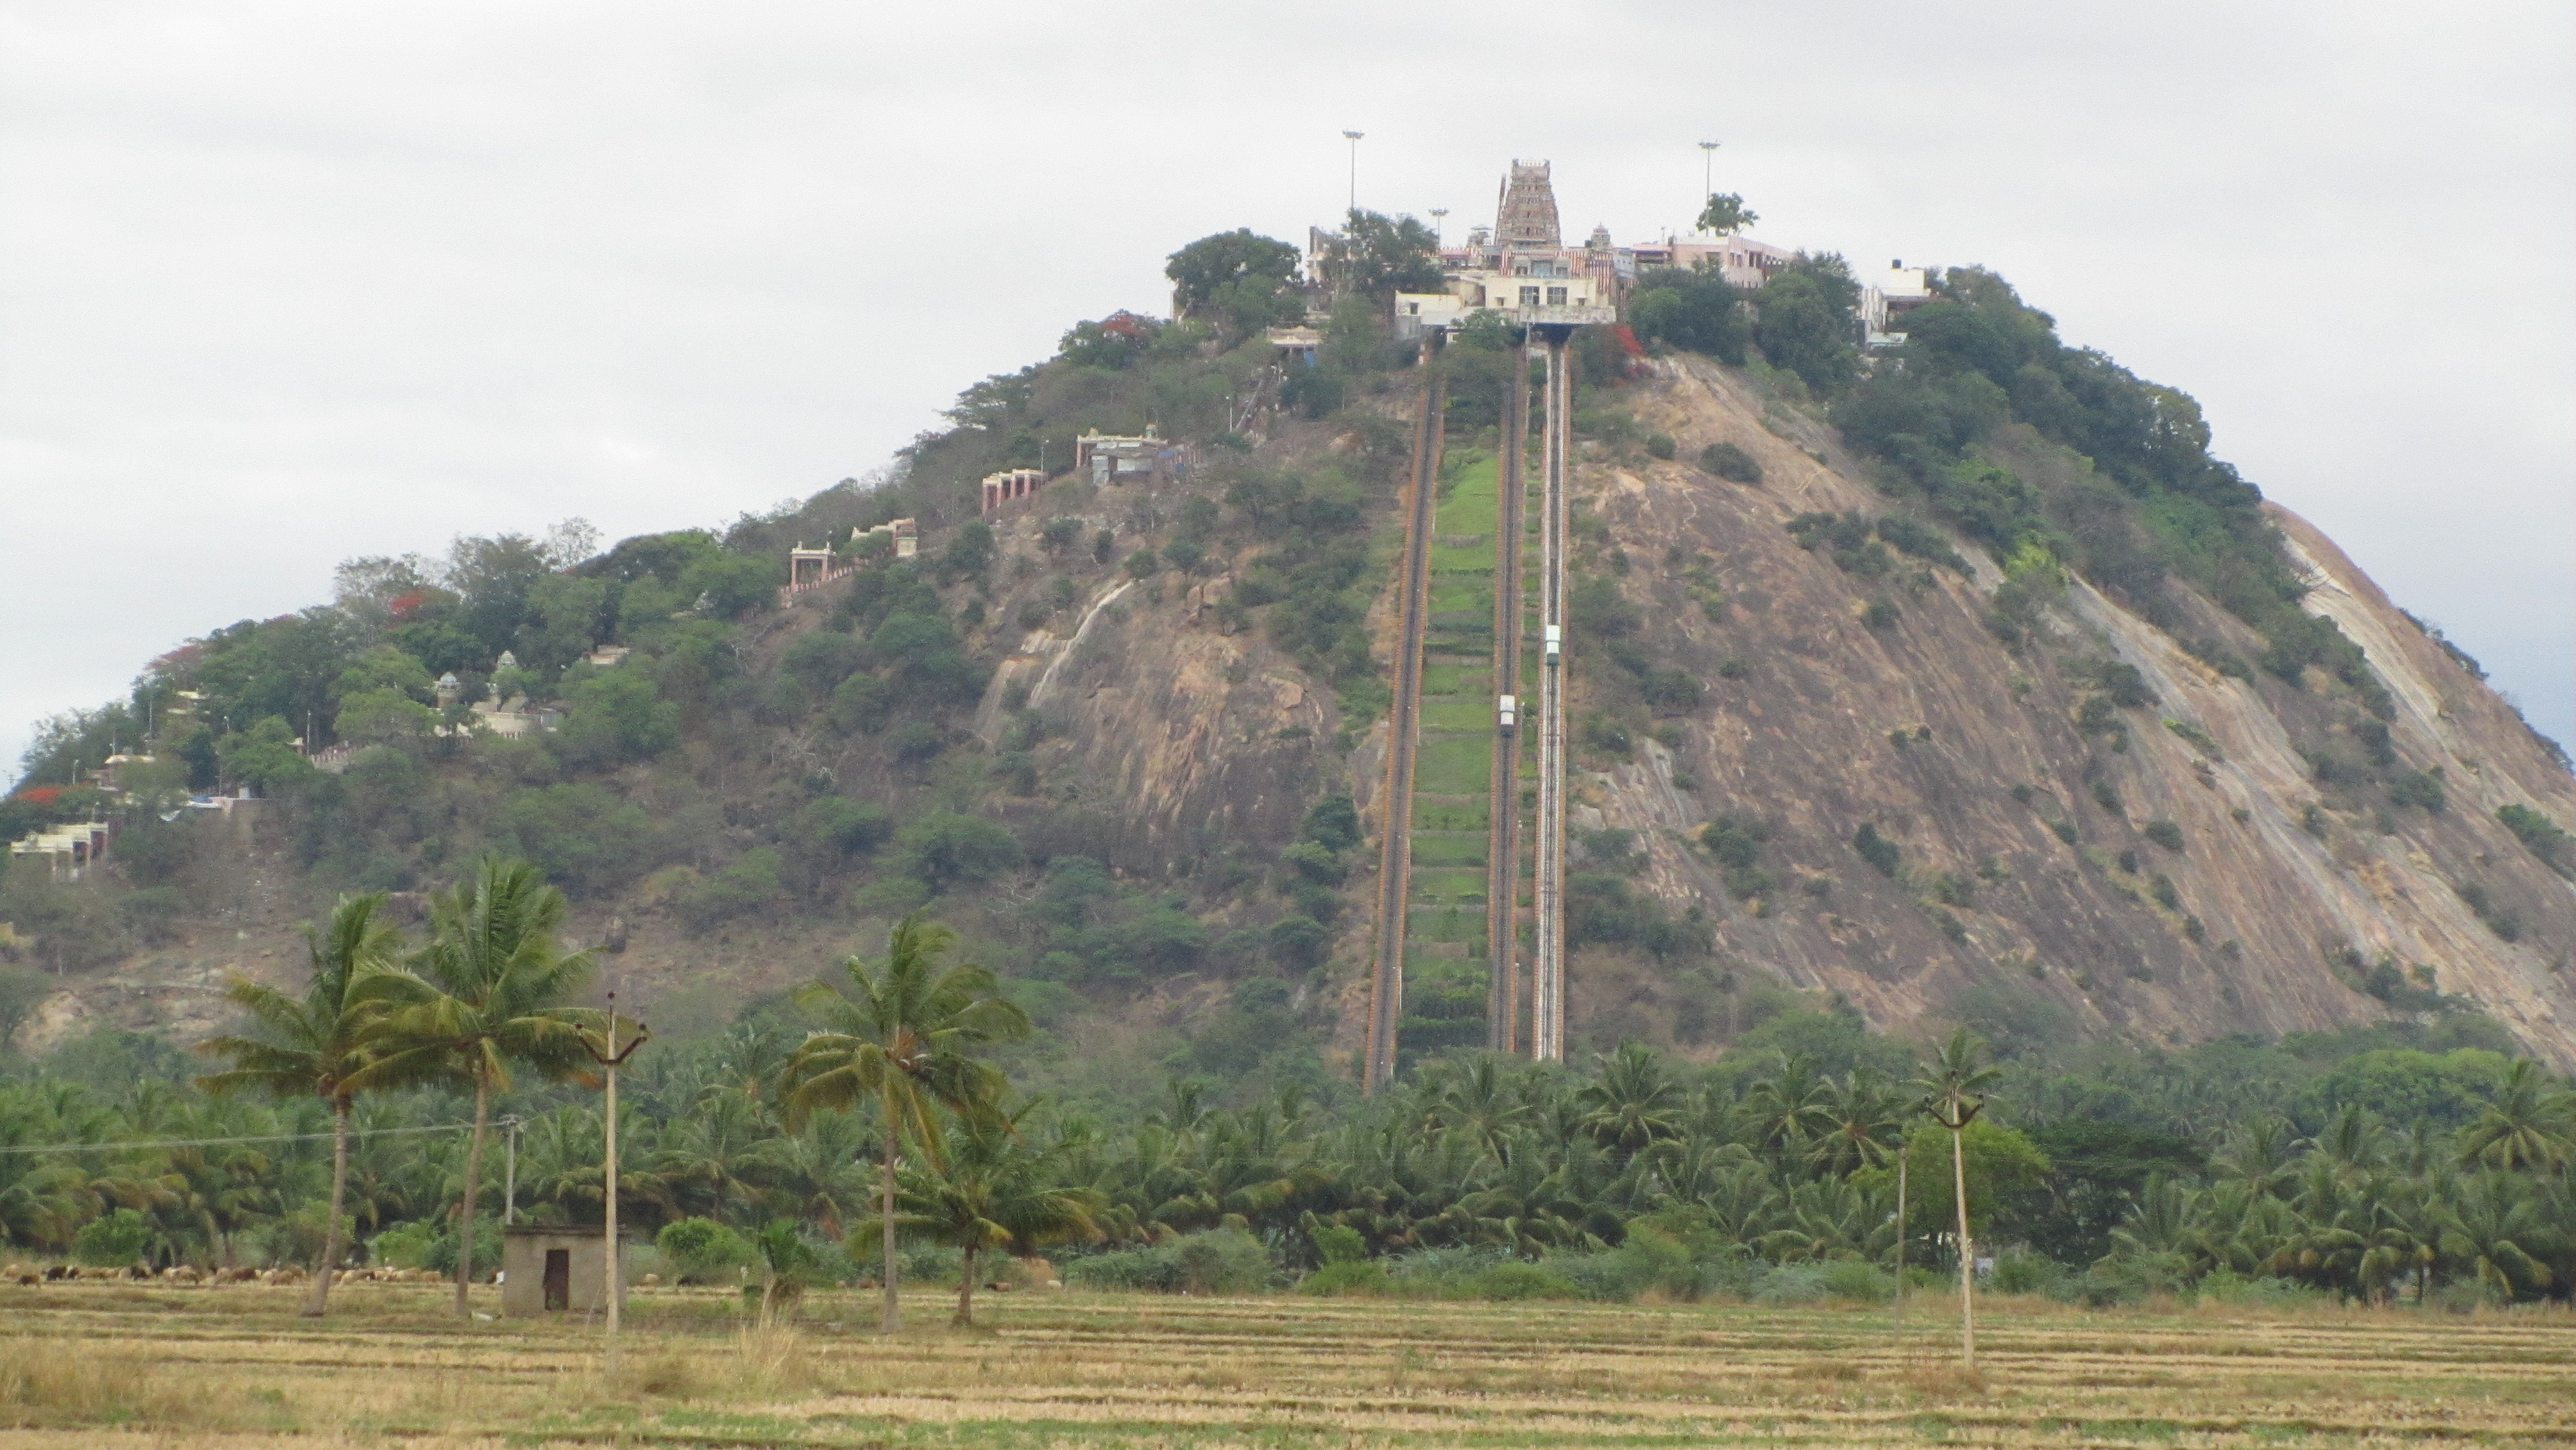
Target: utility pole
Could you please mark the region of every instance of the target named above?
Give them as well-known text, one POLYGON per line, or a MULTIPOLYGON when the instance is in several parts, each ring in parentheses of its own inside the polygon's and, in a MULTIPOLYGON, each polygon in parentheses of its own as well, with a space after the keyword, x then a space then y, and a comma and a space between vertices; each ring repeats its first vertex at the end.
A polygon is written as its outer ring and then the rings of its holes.
POLYGON ((618 1234, 619 1169, 618 1162, 617 1076, 620 1065, 649 1039, 649 1028, 639 1021, 637 1036, 620 1051, 618 1044, 618 1020, 613 989, 608 993, 605 1049, 591 1048, 591 1055, 605 1070, 605 1145, 603 1195, 604 1211, 604 1285, 607 1365, 612 1375, 618 1367, 618 1334, 622 1301, 622 1282, 618 1234))
POLYGON ((1894 1314, 1895 1333, 1901 1349, 1904 1333, 1905 1283, 1905 1265, 1909 1152, 1908 1139, 1901 1132, 1898 1141, 1899 1173, 1897 1187, 1894 1314))
POLYGON ((515 1167, 518 1136, 523 1120, 514 1115, 502 1120, 500 1124, 506 1134, 504 1228, 515 1224, 515 1167))
POLYGON ((1957 1236, 1960 1270, 1961 1326, 1963 1366, 1972 1373, 1975 1369, 1974 1278, 1975 1259, 1965 1183, 1963 1137, 1965 1129, 1983 1108, 1985 1100, 1954 1092, 1929 1104, 1933 1117, 1950 1132, 1953 1149, 1957 1236))
POLYGON ((1358 130, 1346 130, 1341 133, 1350 142, 1350 182, 1348 212, 1356 213, 1356 153, 1358 144, 1365 134, 1358 130))

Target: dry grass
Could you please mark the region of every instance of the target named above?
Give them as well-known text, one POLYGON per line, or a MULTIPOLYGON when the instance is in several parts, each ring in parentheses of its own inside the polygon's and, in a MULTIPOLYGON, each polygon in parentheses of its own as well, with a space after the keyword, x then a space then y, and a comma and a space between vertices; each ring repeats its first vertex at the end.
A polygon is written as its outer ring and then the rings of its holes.
POLYGON ((1900 1341, 1882 1311, 1724 1306, 1499 1305, 1057 1294, 1005 1297, 986 1330, 951 1332, 933 1295, 912 1305, 913 1330, 891 1342, 869 1333, 873 1306, 854 1296, 821 1295, 799 1327, 748 1326, 724 1296, 667 1291, 637 1296, 619 1369, 606 1369, 595 1325, 449 1319, 439 1290, 391 1286, 345 1297, 324 1326, 295 1319, 295 1291, 46 1288, 1 1290, 0 1450, 109 1443, 186 1450, 239 1446, 801 1445, 936 1450, 967 1446, 1244 1450, 1444 1447, 1753 1445, 2086 1447, 2333 1446, 2458 1439, 2576 1447, 2576 1319, 2560 1312, 2438 1317, 2363 1310, 2098 1312, 2001 1300, 1981 1311, 1981 1373, 1957 1367, 1951 1327, 1921 1311, 1900 1341))

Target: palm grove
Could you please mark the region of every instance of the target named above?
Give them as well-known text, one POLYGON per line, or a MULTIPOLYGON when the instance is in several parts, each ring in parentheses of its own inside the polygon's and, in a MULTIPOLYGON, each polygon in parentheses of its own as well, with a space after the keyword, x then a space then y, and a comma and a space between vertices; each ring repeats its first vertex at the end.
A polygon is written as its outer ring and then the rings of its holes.
MULTIPOLYGON (((1622 840, 1586 841, 1571 944, 1623 946, 1725 987, 1724 1031, 1684 1012, 1697 1067, 1630 1044, 1571 1071, 1429 1052, 1402 1090, 1362 1104, 1323 1065, 1314 999, 1361 830, 1348 800, 1324 794, 1286 845, 1200 840, 1150 874, 1101 856, 1099 805, 1042 763, 1049 718, 1008 696, 989 742, 966 729, 999 651, 1122 578, 1146 592, 1223 575, 1219 627, 1258 630, 1335 694, 1341 738, 1279 742, 1329 761, 1383 705, 1368 636, 1370 538, 1404 454, 1381 403, 1414 355, 1388 342, 1383 296, 1418 283, 1429 234, 1415 222, 1359 215, 1335 264, 1353 282, 1280 412, 1342 446, 1278 467, 1256 463, 1231 420, 1274 361, 1263 328, 1301 311, 1295 249, 1243 232, 1208 238, 1173 256, 1180 319, 1073 327, 1050 362, 981 381, 887 474, 710 532, 461 539, 445 559, 353 560, 331 605, 214 631, 153 664, 131 700, 53 723, 0 812, 0 835, 115 808, 82 771, 139 740, 160 757, 120 775, 130 816, 111 869, 68 884, 20 868, 0 878, 0 905, 43 970, 82 972, 247 899, 241 852, 176 809, 186 791, 249 784, 316 914, 305 990, 233 989, 246 1018, 210 1072, 153 1040, 102 1032, 10 1070, 0 1090, 0 1240, 19 1256, 428 1264, 466 1279, 496 1261, 495 1125, 516 1121, 516 1210, 545 1220, 599 1219, 603 1125, 589 1089, 593 961, 560 945, 566 903, 650 902, 657 926, 692 941, 756 923, 822 936, 911 917, 878 959, 684 1040, 669 1032, 634 1068, 618 1202, 689 1278, 757 1272, 774 1302, 803 1283, 929 1273, 971 1291, 991 1257, 1054 1253, 1071 1280, 1152 1287, 1313 1281, 1376 1292, 1880 1294, 1896 1268, 1955 1268, 1964 1236, 2008 1284, 2100 1298, 2262 1280, 2345 1295, 2564 1296, 2575 1283, 2567 1094, 2459 1002, 2370 976, 2397 1020, 2346 1034, 2167 1051, 2077 1044, 2006 997, 1952 1004, 1992 1046, 1947 1042, 1954 1134, 1924 1108, 1926 1063, 1836 1006, 1746 981, 1621 876, 1622 840), (1005 563, 966 499, 983 472, 1068 457, 1077 430, 1143 431, 1208 441, 1210 486, 1162 514, 1052 493, 1038 568, 1005 563), (1152 1039, 1143 1072, 1077 1071, 1079 1012, 1191 972, 1221 988, 1190 1034, 1152 1039), (757 649, 789 542, 818 536, 864 564, 822 622, 770 660, 757 649), (560 703, 561 730, 515 740, 461 729, 481 696, 560 703), (455 879, 410 942, 376 899, 455 879), (916 516, 946 541, 900 563, 866 527, 916 516), (343 771, 315 770, 296 736, 350 747, 343 771)), ((2383 761, 2385 692, 2349 640, 2306 613, 2250 487, 2213 459, 2191 400, 2071 347, 1991 274, 1949 273, 1895 368, 1862 369, 1840 259, 1805 256, 1752 298, 1703 273, 1650 273, 1631 310, 1645 342, 1740 361, 1819 403, 1906 500, 2011 566, 1991 627, 2020 648, 2049 588, 2079 574, 2155 619, 2168 576, 2207 586, 2264 641, 2253 658, 2187 640, 2222 668, 2315 691, 2320 790, 2357 808, 2441 810, 2440 789, 2383 761), (2009 419, 2098 460, 2099 478, 2053 494, 1976 452, 2009 419)), ((1499 340, 1470 330, 1451 351, 1453 425, 1489 427, 1512 380, 1499 340)), ((1641 692, 1693 690, 1620 633, 1615 591, 1577 589, 1576 614, 1641 692)), ((1922 541, 1861 518, 1805 521, 1840 567, 1864 572, 1922 541)), ((1720 819, 1700 839, 1757 896, 1764 824, 1720 819)), ((2564 830, 2529 810, 2505 822, 2535 857, 2576 870, 2564 830)), ((0 1027, 13 1026, 42 979, 0 973, 0 1027)), ((1585 375, 1616 396, 1608 341, 1587 331, 1585 375)), ((1604 406, 1577 424, 1616 443, 1625 420, 1604 406)))
MULTIPOLYGON (((1482 1055, 1439 1058, 1375 1101, 1177 1077, 1139 1099, 1082 1110, 1016 1094, 1002 1064, 1031 1023, 935 923, 905 919, 883 952, 635 1065, 620 1217, 656 1229, 673 1275, 718 1280, 757 1271, 771 1306, 808 1284, 876 1280, 890 1328, 902 1275, 956 1285, 961 1319, 996 1257, 1055 1254, 1070 1281, 1103 1287, 1521 1296, 1885 1297, 1897 1266, 1956 1271, 1962 1242, 1995 1259, 1994 1286, 2108 1302, 2163 1290, 2327 1294, 2378 1301, 2564 1298, 2576 1274, 2576 1097, 2531 1063, 2495 1052, 2473 1018, 2269 1046, 2220 1042, 2179 1054, 2021 1048, 1998 1063, 1965 1031, 1918 1054, 1839 1011, 1778 1001, 1715 1065, 1692 1070, 1633 1043, 1572 1071, 1482 1055)), ((223 1069, 180 1082, 138 1040, 102 1069, 121 1087, 32 1071, 1 1087, 0 1232, 14 1254, 102 1262, 404 1262, 472 1275, 489 1266, 498 1195, 483 1147, 497 1112, 521 1123, 516 1210, 535 1220, 598 1222, 602 1128, 583 1044, 607 1025, 583 997, 592 964, 556 946, 562 899, 523 863, 491 859, 437 899, 425 942, 402 942, 371 897, 347 898, 311 935, 312 981, 300 997, 237 984, 246 1029, 204 1044, 223 1069), (451 1146, 382 1132, 427 1123, 466 1124, 451 1146)))

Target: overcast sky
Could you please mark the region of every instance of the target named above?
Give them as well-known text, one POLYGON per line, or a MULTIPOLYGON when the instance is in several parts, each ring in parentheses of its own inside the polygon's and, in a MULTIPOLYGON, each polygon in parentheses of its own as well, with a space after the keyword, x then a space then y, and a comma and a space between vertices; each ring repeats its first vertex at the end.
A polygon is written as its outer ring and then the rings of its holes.
POLYGON ((1706 139, 1718 139, 1718 189, 1744 193, 1769 240, 1855 259, 1990 265, 2057 318, 2063 335, 2202 400, 2225 458, 2340 541, 2402 604, 2445 625, 2552 734, 2576 744, 2576 478, 2576 10, 2562 3, 1861 3, 1367 5, 743 3, 713 6, 453 0, 434 5, 0 0, 0 768, 16 758, 36 717, 117 697, 149 657, 210 628, 326 600, 335 561, 585 516, 611 536, 720 521, 876 468, 972 380, 1041 358, 1073 320, 1167 304, 1162 258, 1196 236, 1245 224, 1292 241, 1342 207, 1351 127, 1363 206, 1484 221, 1510 158, 1552 159, 1566 229, 1638 240, 1691 219, 1706 139))

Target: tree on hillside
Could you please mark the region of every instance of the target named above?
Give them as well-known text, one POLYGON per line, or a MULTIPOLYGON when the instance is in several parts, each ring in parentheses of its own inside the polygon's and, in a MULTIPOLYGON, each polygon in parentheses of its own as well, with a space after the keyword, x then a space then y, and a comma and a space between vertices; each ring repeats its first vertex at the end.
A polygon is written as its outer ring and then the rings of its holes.
POLYGON ((1751 332, 1736 289, 1713 269, 1685 270, 1665 268, 1648 271, 1640 278, 1630 304, 1630 322, 1640 340, 1666 342, 1672 346, 1712 356, 1729 363, 1742 364, 1751 332))
POLYGON ((395 1009, 386 1029, 382 1078, 387 1081, 449 1081, 470 1084, 474 1094, 473 1130, 467 1153, 458 1225, 456 1307, 464 1315, 471 1280, 480 1165, 488 1133, 491 1097, 511 1086, 513 1065, 524 1065, 552 1078, 570 1077, 593 1066, 581 1029, 583 1014, 565 1004, 588 984, 595 966, 588 953, 563 953, 557 940, 567 912, 563 896, 527 861, 485 857, 470 880, 433 900, 431 940, 406 968, 371 977, 367 991, 395 1009))
POLYGON ((303 1316, 324 1315, 331 1275, 339 1260, 348 1176, 349 1119, 355 1095, 381 1081, 384 1066, 376 1051, 386 1015, 385 1005, 366 993, 367 978, 393 968, 398 944, 396 927, 381 916, 382 893, 341 899, 323 929, 305 928, 311 979, 301 999, 246 978, 235 977, 225 995, 258 1023, 258 1036, 222 1035, 201 1044, 200 1050, 230 1062, 231 1068, 196 1080, 209 1091, 257 1090, 281 1098, 318 1094, 332 1111, 333 1147, 331 1189, 321 1257, 303 1316))
POLYGON ((1848 385, 1860 370, 1857 342, 1859 287, 1843 259, 1836 254, 1801 255, 1765 283, 1759 294, 1759 317, 1754 336, 1770 365, 1796 374, 1818 395, 1832 395, 1848 385))
POLYGON ((907 1140, 935 1164, 943 1161, 941 1110, 971 1122, 992 1120, 1004 1082, 999 1070, 971 1054, 987 1044, 1024 1037, 1034 1029, 1024 1011, 1000 997, 993 974, 974 963, 942 964, 955 933, 914 914, 896 924, 882 968, 872 969, 856 955, 842 963, 849 987, 822 979, 799 991, 797 1003, 823 1025, 798 1048, 780 1078, 791 1131, 817 1111, 852 1111, 872 1101, 880 1114, 883 1332, 900 1328, 896 1254, 898 1169, 907 1140))
POLYGON ((1174 282, 1176 310, 1183 317, 1206 317, 1218 322, 1227 340, 1239 340, 1264 327, 1291 323, 1303 316, 1303 299, 1296 286, 1300 257, 1295 246, 1242 229, 1201 238, 1169 256, 1165 274, 1174 282))
POLYGON ((1443 285, 1435 232, 1412 216, 1391 217, 1356 208, 1349 213, 1344 232, 1327 239, 1328 270, 1337 293, 1364 297, 1381 311, 1391 307, 1395 293, 1439 291, 1443 285))
POLYGON ((1759 222, 1758 214, 1746 206, 1741 194, 1710 194, 1696 224, 1698 228, 1723 235, 1735 233, 1759 222))

